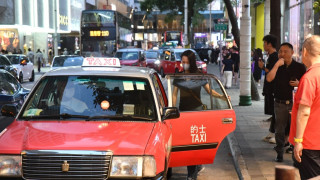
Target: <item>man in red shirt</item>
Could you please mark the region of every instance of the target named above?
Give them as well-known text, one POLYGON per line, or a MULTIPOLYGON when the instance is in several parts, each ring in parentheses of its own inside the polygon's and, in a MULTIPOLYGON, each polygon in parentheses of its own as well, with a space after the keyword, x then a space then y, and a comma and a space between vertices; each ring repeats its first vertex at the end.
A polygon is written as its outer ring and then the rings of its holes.
POLYGON ((318 176, 320 175, 320 122, 319 118, 320 112, 320 36, 314 35, 305 40, 302 52, 302 61, 308 69, 304 76, 301 79, 296 93, 294 99, 294 104, 292 110, 292 119, 289 140, 294 146, 294 159, 299 163, 295 163, 299 169, 301 179, 307 179, 318 176))

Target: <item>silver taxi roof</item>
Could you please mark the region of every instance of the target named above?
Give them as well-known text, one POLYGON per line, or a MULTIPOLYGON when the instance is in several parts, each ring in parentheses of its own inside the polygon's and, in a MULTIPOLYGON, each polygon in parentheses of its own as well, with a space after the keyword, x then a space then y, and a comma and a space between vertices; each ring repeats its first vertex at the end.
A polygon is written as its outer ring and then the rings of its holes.
POLYGON ((86 75, 90 75, 97 76, 101 75, 108 76, 114 76, 133 77, 146 77, 144 78, 150 77, 150 74, 152 74, 156 72, 155 70, 149 68, 143 67, 122 66, 120 67, 83 67, 79 66, 75 67, 65 67, 49 71, 43 76, 63 76, 82 75, 80 76, 86 75))

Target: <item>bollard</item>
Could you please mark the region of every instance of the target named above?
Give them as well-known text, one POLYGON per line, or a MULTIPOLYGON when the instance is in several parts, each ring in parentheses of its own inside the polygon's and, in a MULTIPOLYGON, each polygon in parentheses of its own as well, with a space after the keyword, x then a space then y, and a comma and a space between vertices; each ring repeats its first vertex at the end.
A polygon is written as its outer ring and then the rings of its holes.
POLYGON ((295 168, 293 166, 283 165, 278 165, 276 166, 275 167, 275 180, 295 180, 295 168))

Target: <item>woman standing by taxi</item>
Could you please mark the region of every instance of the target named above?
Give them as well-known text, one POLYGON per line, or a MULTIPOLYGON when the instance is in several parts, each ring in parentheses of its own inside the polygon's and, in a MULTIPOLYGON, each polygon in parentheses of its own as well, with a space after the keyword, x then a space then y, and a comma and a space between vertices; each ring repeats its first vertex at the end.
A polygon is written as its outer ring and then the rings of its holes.
MULTIPOLYGON (((203 109, 203 105, 201 101, 200 95, 201 87, 204 87, 207 93, 212 95, 212 96, 220 98, 225 99, 223 95, 221 95, 215 91, 210 88, 208 83, 207 83, 202 86, 195 87, 191 89, 182 88, 178 88, 177 84, 179 80, 174 80, 173 85, 174 85, 173 92, 173 106, 176 106, 177 100, 178 91, 180 90, 180 94, 179 109, 181 111, 188 111, 199 110, 203 109)), ((181 57, 181 61, 183 68, 183 73, 189 74, 190 73, 201 73, 201 70, 198 69, 196 63, 196 57, 194 52, 190 50, 187 50, 182 53, 181 57)), ((187 166, 188 176, 187 175, 187 180, 196 180, 197 178, 198 173, 204 169, 205 168, 201 165, 195 165, 191 166, 187 166)))

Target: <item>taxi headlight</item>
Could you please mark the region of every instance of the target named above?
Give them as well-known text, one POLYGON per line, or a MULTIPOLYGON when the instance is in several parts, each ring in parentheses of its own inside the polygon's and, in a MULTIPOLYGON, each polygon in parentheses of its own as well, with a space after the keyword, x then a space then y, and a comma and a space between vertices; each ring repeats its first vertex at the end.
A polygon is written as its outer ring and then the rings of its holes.
POLYGON ((154 64, 159 65, 160 63, 159 59, 158 61, 157 59, 154 63, 154 64))
POLYGON ((13 156, 8 155, 4 156, 0 156, 0 176, 12 176, 16 177, 21 176, 21 156, 13 156))
POLYGON ((150 156, 114 156, 112 162, 110 177, 115 178, 120 178, 139 177, 152 177, 156 176, 156 163, 154 157, 150 156))

